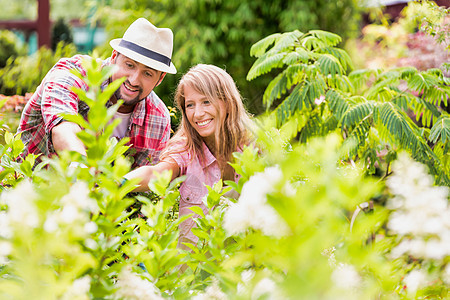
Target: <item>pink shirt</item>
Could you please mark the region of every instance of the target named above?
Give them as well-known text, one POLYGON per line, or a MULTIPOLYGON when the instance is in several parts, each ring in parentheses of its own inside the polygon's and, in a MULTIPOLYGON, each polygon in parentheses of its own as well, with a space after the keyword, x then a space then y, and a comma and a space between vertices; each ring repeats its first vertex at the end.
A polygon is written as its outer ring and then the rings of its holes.
MULTIPOLYGON (((205 155, 205 164, 201 163, 198 156, 192 159, 192 154, 187 151, 179 153, 171 153, 168 156, 175 160, 180 168, 180 176, 186 175, 186 178, 179 189, 180 193, 179 216, 181 216, 193 213, 189 208, 195 206, 201 207, 205 215, 209 212, 206 206, 203 202, 203 198, 207 195, 208 191, 205 185, 212 186, 221 179, 221 171, 217 161, 206 145, 203 142, 203 151, 205 155)), ((196 224, 193 219, 201 216, 195 214, 193 217, 188 219, 180 224, 180 231, 179 246, 183 242, 188 242, 196 244, 198 237, 193 234, 191 230, 196 224)), ((238 181, 239 177, 237 174, 234 181, 238 181)))

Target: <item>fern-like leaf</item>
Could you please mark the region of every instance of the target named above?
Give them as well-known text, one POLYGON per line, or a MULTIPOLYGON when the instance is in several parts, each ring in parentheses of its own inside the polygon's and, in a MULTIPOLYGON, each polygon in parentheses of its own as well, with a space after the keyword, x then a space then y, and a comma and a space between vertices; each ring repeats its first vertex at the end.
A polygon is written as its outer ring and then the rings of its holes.
POLYGON ((299 141, 302 143, 306 143, 307 141, 313 137, 320 135, 323 122, 319 115, 315 111, 309 118, 307 121, 305 126, 301 129, 299 137, 299 141))
POLYGON ((419 128, 411 121, 407 115, 392 102, 382 103, 374 112, 374 119, 377 123, 380 135, 384 139, 405 149, 407 149, 414 158, 428 166, 434 175, 439 176, 443 176, 444 180, 448 182, 448 177, 441 174, 440 167, 441 163, 438 158, 433 152, 421 134, 419 128))
POLYGON ((342 40, 342 38, 338 35, 330 32, 319 30, 313 30, 309 31, 309 33, 323 41, 330 46, 335 46, 341 42, 342 40))
POLYGON ((369 80, 374 78, 377 77, 380 72, 380 70, 368 69, 359 69, 361 70, 356 70, 351 72, 348 76, 354 87, 358 90, 365 86, 369 80))
POLYGON ((367 137, 370 130, 372 126, 371 125, 370 121, 367 119, 362 119, 360 122, 354 125, 354 128, 350 133, 348 137, 345 141, 345 144, 349 147, 348 152, 348 157, 353 157, 357 154, 359 150, 365 146, 367 137))
POLYGON ((328 47, 321 50, 323 51, 321 52, 330 54, 337 58, 345 71, 350 70, 354 68, 353 65, 352 61, 349 55, 345 50, 333 47, 328 47))
POLYGON ((310 35, 305 37, 301 40, 301 45, 306 49, 311 51, 315 49, 318 49, 325 48, 329 45, 326 42, 314 36, 310 35))
POLYGON ((255 57, 259 57, 263 55, 270 46, 275 43, 275 41, 282 35, 279 33, 274 33, 262 39, 256 43, 252 45, 251 49, 250 50, 250 55, 255 57))
POLYGON ((287 55, 286 56, 283 61, 286 65, 290 65, 299 63, 300 62, 307 63, 310 59, 311 57, 309 52, 304 49, 300 47, 299 47, 295 50, 297 51, 292 52, 287 55))
POLYGON ((273 47, 270 51, 275 52, 279 52, 284 51, 289 48, 295 49, 294 46, 298 43, 300 39, 303 35, 303 33, 297 30, 295 30, 291 32, 284 33, 275 41, 275 45, 273 47))
POLYGON ((281 97, 286 91, 287 83, 286 72, 284 71, 281 73, 272 80, 267 87, 263 96, 263 103, 267 111, 271 106, 273 102, 273 101, 281 97))
POLYGON ((436 121, 441 115, 441 113, 436 106, 429 102, 419 97, 411 96, 409 99, 410 106, 416 117, 417 121, 421 120, 422 125, 425 126, 430 127, 432 123, 436 122, 436 121))
POLYGON ((343 116, 350 107, 350 106, 344 98, 343 95, 334 90, 328 90, 325 97, 332 112, 336 119, 340 121, 341 120, 343 116))
POLYGON ((437 80, 436 76, 429 74, 425 72, 420 72, 422 73, 418 73, 411 77, 408 81, 408 88, 415 91, 420 92, 425 92, 432 87, 436 85, 439 85, 439 81, 437 80))
POLYGON ((426 100, 432 103, 437 106, 440 106, 442 102, 447 106, 448 101, 450 93, 450 87, 446 86, 434 86, 433 88, 429 89, 427 93, 424 96, 426 100))
POLYGON ((439 139, 444 145, 449 144, 450 144, 450 118, 447 114, 442 114, 438 119, 431 129, 430 136, 429 138, 431 142, 436 143, 437 143, 439 139))
POLYGON ((336 74, 340 75, 343 73, 344 69, 337 58, 329 54, 322 54, 317 61, 317 65, 318 64, 321 71, 325 76, 329 74, 332 75, 336 75, 336 74))
POLYGON ((279 68, 283 66, 282 60, 283 60, 286 54, 287 53, 275 53, 277 54, 269 55, 264 55, 257 59, 249 71, 247 75, 247 80, 252 80, 257 77, 263 74, 265 74, 269 72, 273 69, 275 68, 279 68))
POLYGON ((370 102, 361 103, 354 106, 347 110, 346 112, 342 118, 342 125, 348 128, 353 128, 363 120, 367 120, 372 114, 373 112, 374 106, 373 102, 369 101, 370 102))

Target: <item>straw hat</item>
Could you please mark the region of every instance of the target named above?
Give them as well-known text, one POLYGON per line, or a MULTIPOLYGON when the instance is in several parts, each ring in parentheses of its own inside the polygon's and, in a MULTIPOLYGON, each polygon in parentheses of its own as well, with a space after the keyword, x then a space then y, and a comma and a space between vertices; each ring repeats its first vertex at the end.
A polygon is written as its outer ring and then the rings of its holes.
POLYGON ((171 60, 173 45, 173 34, 171 30, 167 28, 158 28, 144 18, 140 18, 131 24, 124 34, 123 38, 114 39, 109 42, 112 48, 124 55, 136 61, 156 70, 173 74, 176 74, 176 69, 171 60))

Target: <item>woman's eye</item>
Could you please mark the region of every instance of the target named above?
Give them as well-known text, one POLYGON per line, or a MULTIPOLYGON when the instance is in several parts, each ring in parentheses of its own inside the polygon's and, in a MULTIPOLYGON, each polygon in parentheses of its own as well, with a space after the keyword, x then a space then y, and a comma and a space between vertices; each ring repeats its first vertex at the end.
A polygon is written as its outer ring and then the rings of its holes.
POLYGON ((193 104, 186 104, 186 108, 189 108, 193 107, 193 104))
POLYGON ((209 100, 205 100, 203 103, 206 105, 209 105, 210 103, 210 101, 209 100))

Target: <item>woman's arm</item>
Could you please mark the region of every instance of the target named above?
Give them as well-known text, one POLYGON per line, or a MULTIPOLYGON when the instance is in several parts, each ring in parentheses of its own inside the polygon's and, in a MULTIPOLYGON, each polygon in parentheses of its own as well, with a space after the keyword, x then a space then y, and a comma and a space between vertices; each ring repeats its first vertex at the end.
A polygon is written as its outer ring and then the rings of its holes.
POLYGON ((148 185, 149 181, 155 177, 155 172, 160 173, 166 170, 172 170, 172 180, 179 176, 180 169, 177 163, 171 158, 166 158, 166 159, 153 166, 143 166, 136 169, 130 172, 126 175, 124 177, 129 180, 129 179, 140 178, 141 180, 138 187, 137 187, 132 191, 137 192, 148 191, 149 189, 148 185))

